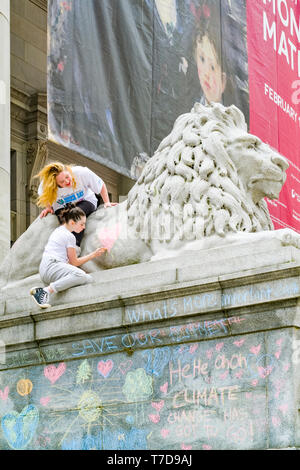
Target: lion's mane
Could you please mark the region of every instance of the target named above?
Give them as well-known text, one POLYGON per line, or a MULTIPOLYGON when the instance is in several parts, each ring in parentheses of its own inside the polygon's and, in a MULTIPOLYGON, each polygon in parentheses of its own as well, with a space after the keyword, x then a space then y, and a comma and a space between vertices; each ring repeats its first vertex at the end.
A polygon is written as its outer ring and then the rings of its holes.
POLYGON ((213 235, 225 236, 227 232, 254 232, 274 229, 264 199, 255 204, 242 183, 234 163, 228 153, 228 133, 247 133, 247 128, 243 114, 234 105, 226 108, 221 105, 206 106, 196 103, 190 113, 183 114, 176 120, 172 131, 161 143, 153 156, 147 163, 138 181, 129 193, 127 202, 128 224, 138 237, 147 242, 154 238, 160 241, 169 241, 175 238, 181 239, 194 240, 213 235))

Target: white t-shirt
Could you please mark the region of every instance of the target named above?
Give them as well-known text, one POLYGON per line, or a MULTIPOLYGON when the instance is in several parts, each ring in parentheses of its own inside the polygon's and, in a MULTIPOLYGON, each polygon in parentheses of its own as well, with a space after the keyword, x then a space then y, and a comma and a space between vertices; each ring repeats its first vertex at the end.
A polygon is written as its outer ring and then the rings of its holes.
MULTIPOLYGON (((72 187, 58 188, 57 193, 57 200, 52 205, 54 212, 59 209, 64 207, 66 204, 71 202, 76 203, 82 200, 90 201, 94 206, 96 210, 97 206, 97 199, 95 195, 100 193, 102 189, 103 184, 103 180, 88 168, 79 166, 73 166, 72 170, 76 183, 75 189, 72 187)), ((42 181, 39 186, 38 191, 39 196, 43 193, 43 188, 42 181)))
POLYGON ((49 238, 44 250, 43 256, 51 257, 63 262, 68 263, 69 261, 67 254, 67 248, 71 247, 76 249, 76 239, 73 233, 71 233, 63 224, 53 231, 49 238))

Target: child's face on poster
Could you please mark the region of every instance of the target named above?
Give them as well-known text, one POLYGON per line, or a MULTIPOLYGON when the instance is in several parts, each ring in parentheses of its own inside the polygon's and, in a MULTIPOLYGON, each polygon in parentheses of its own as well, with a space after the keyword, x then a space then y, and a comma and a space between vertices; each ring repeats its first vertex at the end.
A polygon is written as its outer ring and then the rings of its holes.
POLYGON ((196 44, 196 49, 195 54, 198 73, 199 81, 207 102, 221 102, 223 93, 226 85, 226 74, 222 72, 221 67, 217 58, 217 54, 214 46, 207 36, 203 36, 202 39, 198 38, 196 44))

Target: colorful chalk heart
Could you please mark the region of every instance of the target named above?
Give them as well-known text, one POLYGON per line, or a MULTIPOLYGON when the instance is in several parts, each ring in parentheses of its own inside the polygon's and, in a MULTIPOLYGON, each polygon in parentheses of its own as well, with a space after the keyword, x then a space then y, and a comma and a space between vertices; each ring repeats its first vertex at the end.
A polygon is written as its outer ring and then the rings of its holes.
POLYGON ((265 368, 263 367, 258 367, 258 370, 259 374, 262 378, 266 378, 272 371, 273 367, 271 366, 269 366, 265 368))
POLYGON ((229 372, 227 369, 223 374, 220 375, 220 378, 223 380, 228 376, 229 372))
POLYGON ((169 429, 161 429, 161 434, 163 438, 165 438, 169 435, 170 431, 169 429))
POLYGON ((50 381, 52 385, 63 375, 66 369, 66 364, 64 363, 60 363, 57 367, 54 365, 50 365, 45 367, 44 370, 44 374, 46 378, 50 381))
POLYGON ((7 385, 4 390, 5 391, 0 390, 0 396, 1 400, 6 401, 8 397, 9 392, 9 388, 7 385))
POLYGON ((160 415, 156 414, 150 414, 148 415, 150 420, 154 423, 156 424, 157 423, 160 421, 160 415))
POLYGON ((255 347, 256 346, 254 346, 250 348, 250 352, 254 354, 255 355, 257 355, 259 352, 261 348, 261 345, 259 345, 255 347))
POLYGON ((132 360, 128 360, 128 361, 123 362, 119 364, 119 369, 123 375, 125 375, 131 367, 133 363, 132 360))
POLYGON ((151 403, 152 407, 156 409, 159 413, 162 408, 163 408, 164 404, 164 400, 159 401, 161 402, 153 402, 151 403))
POLYGON ((274 427, 278 427, 281 423, 281 420, 277 417, 272 417, 272 423, 274 427))
POLYGON ((97 367, 99 373, 105 378, 107 378, 110 373, 112 369, 114 364, 112 360, 109 360, 105 361, 99 361, 97 367))
POLYGON ((193 344, 195 345, 191 345, 190 348, 189 352, 192 354, 197 350, 198 346, 198 344, 193 344))
POLYGON ((246 339, 240 339, 242 340, 237 340, 233 342, 235 343, 232 343, 238 347, 240 347, 244 344, 245 340, 246 339))
POLYGON ((168 382, 166 382, 166 383, 161 386, 160 385, 160 390, 165 394, 167 393, 168 387, 168 382))
POLYGON ((2 418, 1 423, 3 432, 6 439, 10 447, 17 450, 25 449, 33 437, 36 431, 38 423, 39 417, 38 409, 32 404, 23 408, 20 414, 14 411, 7 414, 2 418))
POLYGON ((240 371, 236 373, 235 375, 239 380, 243 375, 243 371, 240 371))
POLYGON ((40 398, 40 403, 43 405, 41 406, 45 406, 50 402, 51 398, 48 396, 40 398))
POLYGON ((214 351, 212 350, 214 349, 210 349, 206 351, 206 355, 209 360, 212 356, 214 351))
POLYGON ((285 415, 288 409, 288 404, 283 404, 278 407, 281 412, 285 415))
POLYGON ((181 449, 184 450, 191 450, 192 448, 192 446, 191 445, 187 445, 183 443, 181 445, 181 449))
POLYGON ((274 353, 274 354, 277 359, 279 359, 279 358, 281 354, 281 350, 279 350, 274 353))

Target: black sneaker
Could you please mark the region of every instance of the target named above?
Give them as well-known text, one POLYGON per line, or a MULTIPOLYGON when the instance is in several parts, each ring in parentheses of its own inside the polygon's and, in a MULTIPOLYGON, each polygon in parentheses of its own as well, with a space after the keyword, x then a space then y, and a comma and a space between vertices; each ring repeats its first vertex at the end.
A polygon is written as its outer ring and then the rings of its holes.
POLYGON ((35 287, 30 290, 30 293, 34 301, 42 308, 47 308, 52 306, 48 303, 49 301, 49 295, 47 291, 40 287, 35 287))

